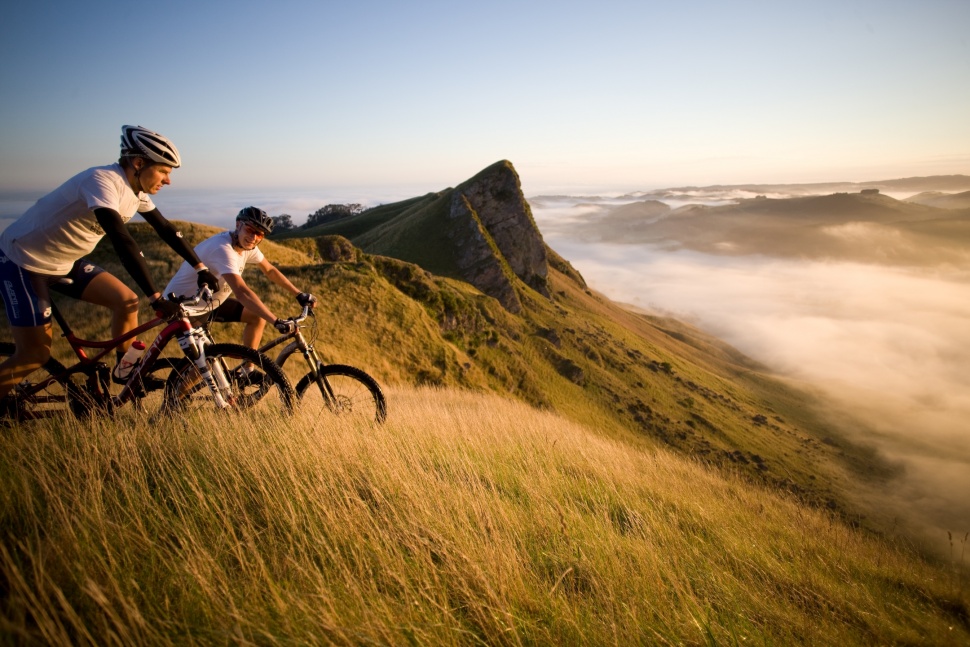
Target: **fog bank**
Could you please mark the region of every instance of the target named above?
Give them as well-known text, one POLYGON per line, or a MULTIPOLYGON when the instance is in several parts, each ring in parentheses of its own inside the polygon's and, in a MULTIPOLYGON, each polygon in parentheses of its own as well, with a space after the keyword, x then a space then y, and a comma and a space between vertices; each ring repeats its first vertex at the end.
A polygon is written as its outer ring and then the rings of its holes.
POLYGON ((853 441, 876 447, 881 455, 905 468, 902 475, 874 494, 881 512, 940 547, 947 542, 947 530, 962 538, 970 528, 970 324, 970 288, 967 271, 947 270, 924 271, 862 264, 782 260, 759 256, 725 257, 685 251, 670 252, 646 245, 590 244, 569 237, 569 221, 581 216, 583 209, 572 209, 565 220, 541 208, 533 210, 548 244, 575 266, 592 287, 613 300, 682 319, 710 332, 789 379, 822 396, 825 411, 839 414, 840 425, 853 441))

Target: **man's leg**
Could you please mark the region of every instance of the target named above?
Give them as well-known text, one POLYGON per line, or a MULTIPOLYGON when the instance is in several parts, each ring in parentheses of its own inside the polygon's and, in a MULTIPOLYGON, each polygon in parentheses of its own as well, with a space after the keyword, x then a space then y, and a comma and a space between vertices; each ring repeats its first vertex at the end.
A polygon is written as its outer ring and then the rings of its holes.
MULTIPOLYGON (((80 297, 84 301, 108 308, 111 313, 111 336, 116 338, 137 327, 139 301, 137 295, 120 280, 108 272, 101 272, 94 277, 84 289, 80 297)), ((130 346, 132 339, 117 348, 120 355, 130 346)))
POLYGON ((31 373, 39 368, 49 359, 52 340, 52 328, 51 323, 38 326, 27 327, 11 326, 11 332, 15 346, 15 353, 0 364, 0 398, 5 396, 20 382, 31 373))
POLYGON ((243 308, 240 320, 245 324, 242 341, 244 345, 254 349, 258 348, 266 323, 264 319, 248 309, 243 308))
POLYGON ((27 376, 42 366, 50 357, 52 340, 51 303, 48 285, 50 277, 26 271, 5 258, 1 258, 0 272, 2 276, 4 308, 15 347, 14 353, 0 364, 0 398, 7 396, 13 388, 27 376))

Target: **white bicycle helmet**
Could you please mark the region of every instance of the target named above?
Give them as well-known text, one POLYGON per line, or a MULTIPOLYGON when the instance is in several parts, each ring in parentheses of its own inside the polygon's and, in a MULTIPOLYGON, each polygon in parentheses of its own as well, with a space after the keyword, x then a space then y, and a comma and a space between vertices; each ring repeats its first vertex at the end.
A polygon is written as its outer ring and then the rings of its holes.
POLYGON ((181 163, 179 152, 173 143, 165 137, 159 134, 140 126, 124 125, 122 129, 121 144, 121 153, 122 157, 131 156, 146 157, 153 162, 170 166, 174 168, 180 167, 181 163))

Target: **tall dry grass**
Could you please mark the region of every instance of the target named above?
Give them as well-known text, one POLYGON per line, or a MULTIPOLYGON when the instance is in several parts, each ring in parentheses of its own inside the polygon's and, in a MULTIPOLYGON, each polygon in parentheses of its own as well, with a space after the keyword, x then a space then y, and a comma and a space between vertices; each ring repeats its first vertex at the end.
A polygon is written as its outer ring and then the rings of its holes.
POLYGON ((783 499, 665 453, 636 451, 562 419, 497 397, 453 391, 390 390, 391 418, 379 429, 299 416, 287 421, 262 416, 222 418, 211 414, 149 426, 137 415, 90 423, 64 419, 0 433, 0 628, 6 643, 129 645, 193 644, 488 645, 567 644, 965 644, 969 643, 967 574, 925 563, 910 553, 783 499))

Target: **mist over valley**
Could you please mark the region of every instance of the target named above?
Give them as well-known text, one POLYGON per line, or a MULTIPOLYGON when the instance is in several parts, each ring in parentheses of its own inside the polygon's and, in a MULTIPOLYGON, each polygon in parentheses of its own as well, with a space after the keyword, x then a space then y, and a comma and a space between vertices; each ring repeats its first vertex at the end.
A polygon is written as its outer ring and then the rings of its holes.
POLYGON ((899 468, 897 477, 865 493, 890 522, 911 525, 913 531, 936 540, 970 528, 970 433, 970 325, 970 212, 964 204, 970 178, 912 179, 881 184, 717 187, 677 189, 612 196, 538 196, 529 198, 535 219, 548 244, 577 267, 592 288, 629 306, 686 320, 732 344, 779 375, 818 395, 820 412, 857 442, 868 444, 899 468), (814 189, 834 189, 838 192, 813 194, 814 189))

